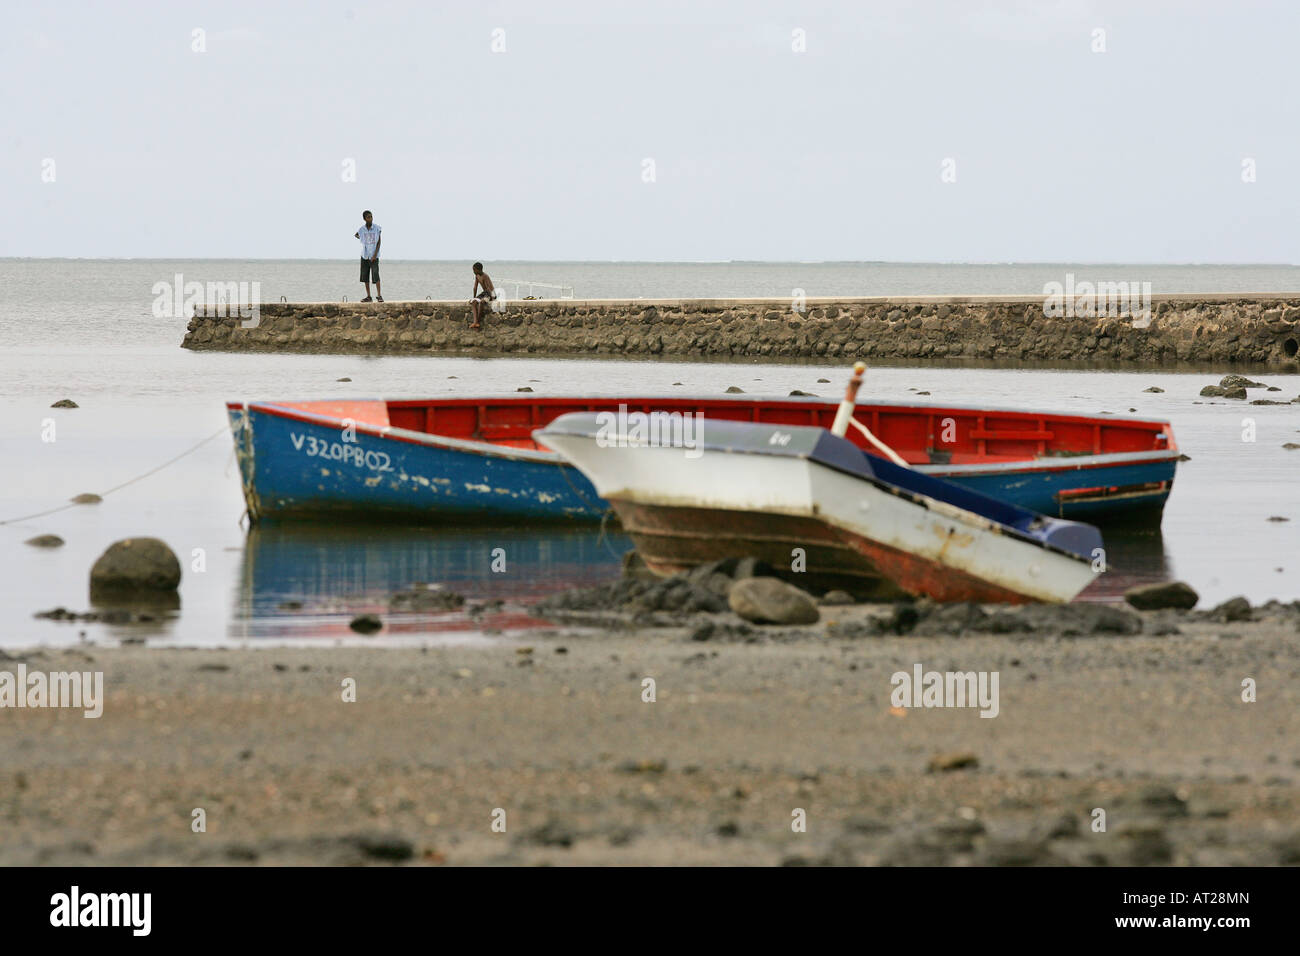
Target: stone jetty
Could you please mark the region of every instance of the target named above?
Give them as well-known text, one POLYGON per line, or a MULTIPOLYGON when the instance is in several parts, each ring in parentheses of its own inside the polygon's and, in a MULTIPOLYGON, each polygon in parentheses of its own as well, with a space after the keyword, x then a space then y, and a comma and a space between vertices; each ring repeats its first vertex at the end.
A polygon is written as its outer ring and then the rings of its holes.
POLYGON ((1101 300, 1050 315, 1043 296, 972 296, 770 299, 511 300, 486 317, 483 330, 469 330, 469 306, 461 301, 397 301, 382 303, 279 303, 262 305, 256 313, 225 315, 225 307, 195 311, 182 346, 192 350, 358 354, 523 354, 554 357, 581 356, 807 359, 952 360, 974 364, 1069 363, 1106 367, 1233 363, 1282 371, 1300 371, 1300 294, 1151 295, 1149 311, 1117 315, 1101 300))

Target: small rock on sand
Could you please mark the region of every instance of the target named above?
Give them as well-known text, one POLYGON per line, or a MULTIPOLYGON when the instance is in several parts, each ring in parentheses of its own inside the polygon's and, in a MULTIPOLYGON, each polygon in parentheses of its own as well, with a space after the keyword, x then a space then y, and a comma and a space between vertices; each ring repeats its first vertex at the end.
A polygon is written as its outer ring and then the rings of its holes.
POLYGON ((79 407, 75 402, 69 399, 62 399, 57 401, 50 406, 52 408, 69 408, 74 409, 79 407))
POLYGON ((1252 609, 1248 600, 1243 596, 1238 596, 1221 603, 1211 611, 1212 619, 1220 622, 1227 623, 1252 620, 1252 609))
POLYGON ((663 774, 667 768, 667 763, 665 759, 650 758, 652 759, 626 760, 619 763, 616 768, 619 772, 628 773, 644 773, 663 774))
POLYGON ((167 544, 157 538, 141 537, 120 540, 112 544, 95 563, 90 572, 90 585, 92 594, 99 592, 174 592, 181 581, 181 569, 177 557, 167 544))
POLYGON ((946 772, 963 769, 972 769, 979 766, 979 760, 975 754, 968 752, 951 752, 934 755, 929 761, 926 769, 930 772, 946 772))
POLYGON ((398 834, 380 833, 378 834, 361 834, 350 837, 348 841, 367 858, 395 862, 409 860, 414 857, 414 846, 410 841, 398 834))
POLYGON ((1080 823, 1078 817, 1067 811, 1062 813, 1049 824, 1045 834, 1048 839, 1069 839, 1078 837, 1080 833, 1080 823))
POLYGON ((1149 866, 1169 863, 1173 857, 1173 849, 1162 824, 1157 821, 1138 820, 1121 826, 1116 832, 1120 845, 1124 848, 1126 859, 1123 861, 1132 866, 1149 866))
POLYGON ((796 389, 792 391, 788 394, 792 397, 815 397, 814 393, 811 393, 796 389))
POLYGON ((61 537, 51 534, 40 535, 27 539, 24 543, 35 547, 46 548, 54 548, 62 546, 65 542, 61 537))
POLYGON ((820 378, 816 381, 820 384, 826 384, 830 383, 830 380, 825 378, 820 378))
POLYGON ((622 573, 624 577, 631 577, 646 580, 654 580, 657 576, 649 569, 644 560, 636 550, 630 549, 623 554, 622 561, 622 573))
POLYGON ((1292 442, 1286 442, 1281 447, 1286 450, 1293 450, 1300 449, 1300 444, 1292 442))
POLYGON ((1052 857, 1047 848, 1045 842, 1032 839, 994 839, 987 842, 976 857, 975 864, 981 866, 1030 866, 1041 865, 1052 857))
POLYGON ((552 818, 541 825, 526 832, 520 838, 522 842, 538 846, 567 848, 571 847, 577 838, 575 831, 566 824, 556 819, 552 818))
POLYGON ((1155 816, 1167 818, 1187 816, 1188 812, 1187 801, 1173 789, 1165 785, 1156 784, 1145 787, 1137 796, 1143 809, 1155 816))
POLYGON ((732 610, 741 617, 755 623, 798 624, 811 624, 819 621, 820 613, 811 596, 802 590, 776 578, 762 577, 750 577, 735 582, 729 589, 728 602, 732 610))
POLYGON ((729 386, 725 391, 725 393, 730 394, 742 394, 744 390, 736 386, 729 386))
POLYGON ((1279 862, 1286 864, 1295 864, 1300 863, 1300 831, 1282 837, 1275 842, 1274 846, 1277 852, 1279 862))
POLYGON ((1151 393, 1162 393, 1166 390, 1156 386, 1151 386, 1143 390, 1144 392, 1151 393))
POLYGON ((338 382, 350 382, 353 380, 349 377, 342 377, 335 380, 338 382))
POLYGON ((69 500, 76 504, 96 504, 102 502, 102 497, 93 493, 82 493, 69 500))
POLYGON ((820 602, 823 606, 838 606, 851 605, 855 603, 853 596, 847 592, 842 590, 832 590, 823 595, 820 602))
POLYGON ((525 386, 517 388, 516 392, 533 392, 532 388, 528 386, 525 386))
POLYGON ((355 617, 351 620, 349 625, 352 630, 358 633, 366 635, 375 633, 382 629, 383 623, 377 615, 371 614, 363 614, 355 617))
POLYGON ((1198 593, 1183 581, 1164 582, 1136 587, 1126 591, 1124 597, 1127 603, 1140 610, 1153 610, 1169 608, 1192 609, 1200 599, 1198 593))

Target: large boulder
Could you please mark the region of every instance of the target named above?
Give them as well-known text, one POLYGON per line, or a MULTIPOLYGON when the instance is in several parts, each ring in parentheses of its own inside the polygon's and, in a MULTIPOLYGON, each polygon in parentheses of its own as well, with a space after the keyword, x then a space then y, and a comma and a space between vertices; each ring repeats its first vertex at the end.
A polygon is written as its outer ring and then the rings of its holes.
POLYGON ((1231 374, 1225 376, 1220 380, 1219 385, 1221 388, 1228 389, 1237 387, 1244 388, 1267 388, 1266 384, 1254 381, 1241 375, 1231 374))
POLYGON ((1124 597, 1126 602, 1139 610, 1155 610, 1171 608, 1191 610, 1197 603, 1200 597, 1191 586, 1181 581, 1163 582, 1135 587, 1125 592, 1124 597))
POLYGON ((732 610, 741 617, 754 623, 797 624, 811 624, 819 621, 820 613, 812 597, 802 590, 776 578, 764 577, 751 577, 736 581, 731 587, 728 596, 728 602, 732 610))
POLYGON ((1247 395, 1245 388, 1240 386, 1224 386, 1208 385, 1203 387, 1199 394, 1203 397, 1220 397, 1234 399, 1245 399, 1247 395))
POLYGON ((175 553, 162 541, 156 538, 145 537, 124 539, 113 543, 95 563, 90 572, 90 584, 92 595, 99 593, 164 593, 175 592, 181 580, 181 568, 175 553))

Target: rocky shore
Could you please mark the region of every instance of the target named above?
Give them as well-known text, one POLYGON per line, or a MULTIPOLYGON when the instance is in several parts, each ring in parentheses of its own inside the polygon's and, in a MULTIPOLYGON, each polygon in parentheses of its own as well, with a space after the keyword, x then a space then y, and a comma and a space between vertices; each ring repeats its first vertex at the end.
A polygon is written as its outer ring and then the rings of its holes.
POLYGON ((1205 610, 1088 606, 1007 608, 913 603, 856 606, 833 594, 816 599, 816 624, 760 624, 729 609, 731 590, 762 570, 735 565, 657 583, 633 576, 604 588, 556 596, 537 608, 555 627, 485 646, 190 650, 125 646, 0 653, 0 669, 104 671, 103 717, 56 709, 0 710, 0 794, 6 819, 0 864, 376 864, 1147 865, 1294 864, 1300 860, 1300 604, 1233 602, 1205 610), (891 675, 924 669, 999 673, 1000 701, 995 720, 968 708, 897 707, 891 675))
POLYGON ((1100 367, 1232 364, 1295 372, 1300 348, 1300 297, 1277 294, 1151 296, 1149 317, 1098 307, 1106 316, 1072 308, 1065 317, 1046 314, 1042 296, 893 297, 824 299, 570 300, 510 301, 501 312, 487 315, 483 331, 469 331, 469 307, 463 302, 430 301, 373 303, 278 303, 261 305, 258 316, 231 316, 215 309, 195 314, 182 345, 195 350, 361 354, 525 354, 557 356, 820 358, 848 357, 881 360, 949 360, 970 363, 1077 363, 1100 367))

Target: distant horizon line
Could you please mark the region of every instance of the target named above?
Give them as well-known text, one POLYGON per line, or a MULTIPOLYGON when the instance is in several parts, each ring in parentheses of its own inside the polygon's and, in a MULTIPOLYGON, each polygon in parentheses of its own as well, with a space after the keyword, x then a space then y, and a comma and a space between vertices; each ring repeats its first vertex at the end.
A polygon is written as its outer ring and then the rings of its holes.
MULTIPOLYGON (((1075 266, 1174 267, 1297 268, 1300 264, 1281 262, 1205 262, 1042 260, 822 260, 754 259, 713 260, 679 259, 523 259, 501 258, 485 262, 533 264, 612 265, 813 265, 958 266, 1075 266)), ((0 256, 0 262, 243 262, 351 263, 355 258, 194 256, 172 257, 132 256, 0 256)), ((387 262, 468 265, 476 260, 389 258, 387 262)))

